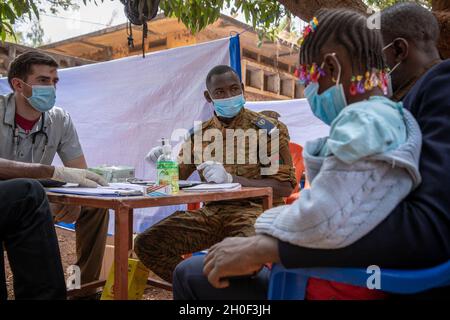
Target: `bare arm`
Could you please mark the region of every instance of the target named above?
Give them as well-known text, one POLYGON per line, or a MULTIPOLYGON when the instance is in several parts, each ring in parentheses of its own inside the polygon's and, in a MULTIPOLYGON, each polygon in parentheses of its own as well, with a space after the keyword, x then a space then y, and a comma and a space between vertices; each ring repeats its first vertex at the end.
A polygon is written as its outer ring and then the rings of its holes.
POLYGON ((265 263, 276 263, 280 261, 278 246, 278 240, 272 237, 263 235, 258 235, 250 237, 241 237, 227 238, 210 248, 204 262, 204 273, 212 285, 217 288, 225 288, 230 284, 227 278, 235 276, 248 275, 258 272, 265 263))
POLYGON ((233 176, 233 182, 241 183, 240 184, 245 187, 271 187, 273 190, 273 197, 288 197, 292 193, 293 189, 292 185, 290 181, 284 181, 282 182, 275 179, 268 178, 262 179, 250 179, 240 176, 233 176))
POLYGON ((88 168, 87 163, 85 159, 84 155, 72 160, 64 162, 64 166, 66 167, 82 169, 86 169, 88 168))
POLYGON ((32 164, 13 161, 2 159, 0 157, 0 180, 4 180, 18 178, 46 179, 52 178, 54 171, 54 167, 45 165, 37 164, 32 164))

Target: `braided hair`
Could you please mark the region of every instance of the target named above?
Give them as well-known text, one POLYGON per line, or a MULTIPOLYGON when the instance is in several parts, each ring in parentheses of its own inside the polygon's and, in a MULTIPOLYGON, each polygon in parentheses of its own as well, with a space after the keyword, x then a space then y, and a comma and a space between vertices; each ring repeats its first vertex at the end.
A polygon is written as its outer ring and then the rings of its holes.
POLYGON ((319 23, 315 31, 310 33, 304 40, 301 46, 299 56, 300 64, 311 64, 315 62, 319 64, 322 61, 314 61, 320 54, 320 49, 330 42, 344 47, 352 59, 352 64, 353 74, 361 74, 374 68, 380 70, 386 67, 382 50, 383 45, 380 30, 376 29, 369 29, 367 26, 367 18, 362 14, 346 9, 321 9, 316 14, 319 23))

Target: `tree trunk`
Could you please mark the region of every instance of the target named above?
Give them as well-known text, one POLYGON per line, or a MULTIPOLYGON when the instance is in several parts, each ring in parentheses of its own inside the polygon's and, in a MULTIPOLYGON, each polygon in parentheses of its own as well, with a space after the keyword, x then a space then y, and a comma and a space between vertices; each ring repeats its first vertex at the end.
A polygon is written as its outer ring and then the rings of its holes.
POLYGON ((449 11, 450 9, 450 2, 447 0, 432 0, 432 7, 434 11, 449 11))
POLYGON ((440 53, 443 58, 450 58, 450 1, 446 0, 432 0, 432 8, 433 12, 437 19, 439 23, 440 29, 440 40, 438 46, 440 53))
MULTIPOLYGON (((312 18, 317 10, 321 8, 330 8, 347 7, 365 14, 367 13, 367 8, 361 0, 277 0, 282 4, 291 12, 303 20, 308 21, 312 18)), ((443 58, 450 58, 450 1, 446 0, 432 0, 432 9, 434 14, 438 20, 441 32, 438 47, 443 58)))

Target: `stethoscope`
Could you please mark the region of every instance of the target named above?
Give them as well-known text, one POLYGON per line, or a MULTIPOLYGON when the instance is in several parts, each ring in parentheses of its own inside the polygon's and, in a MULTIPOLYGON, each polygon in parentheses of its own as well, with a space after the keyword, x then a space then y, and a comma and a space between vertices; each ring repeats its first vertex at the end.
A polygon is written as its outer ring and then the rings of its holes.
MULTIPOLYGON (((40 163, 45 158, 47 149, 48 141, 49 141, 48 136, 44 129, 45 129, 45 113, 42 113, 40 127, 38 131, 33 133, 31 138, 32 140, 32 149, 31 151, 32 163, 35 163, 34 158, 34 153, 37 135, 43 135, 44 137, 44 143, 43 154, 39 162, 40 163)), ((13 131, 14 131, 13 139, 14 147, 14 154, 17 156, 19 141, 19 129, 15 122, 13 131)))

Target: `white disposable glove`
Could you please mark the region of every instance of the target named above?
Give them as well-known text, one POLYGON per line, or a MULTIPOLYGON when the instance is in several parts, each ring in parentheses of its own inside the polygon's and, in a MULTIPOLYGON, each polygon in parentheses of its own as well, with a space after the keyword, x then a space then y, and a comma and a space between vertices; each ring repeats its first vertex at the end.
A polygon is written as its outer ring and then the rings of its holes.
POLYGON ((77 221, 80 215, 81 211, 81 206, 74 206, 59 204, 53 204, 53 203, 49 205, 51 205, 51 209, 54 217, 55 222, 73 223, 77 221))
POLYGON ((197 166, 198 171, 199 170, 203 170, 202 174, 205 178, 207 182, 222 183, 231 183, 233 180, 232 175, 227 172, 226 171, 222 163, 213 161, 207 161, 197 166))
POLYGON ((145 158, 146 161, 150 163, 156 163, 158 158, 163 154, 163 148, 162 146, 158 146, 153 148, 148 152, 148 153, 145 158))
POLYGON ((82 169, 71 168, 67 167, 55 167, 54 173, 52 179, 58 181, 69 183, 79 184, 80 187, 89 187, 96 188, 98 185, 107 186, 108 184, 104 178, 90 171, 82 169))

